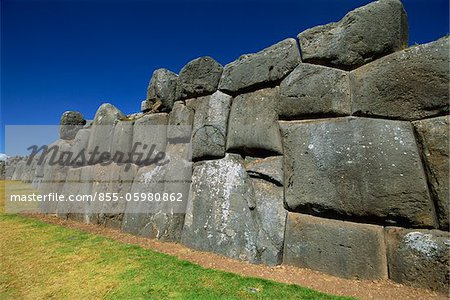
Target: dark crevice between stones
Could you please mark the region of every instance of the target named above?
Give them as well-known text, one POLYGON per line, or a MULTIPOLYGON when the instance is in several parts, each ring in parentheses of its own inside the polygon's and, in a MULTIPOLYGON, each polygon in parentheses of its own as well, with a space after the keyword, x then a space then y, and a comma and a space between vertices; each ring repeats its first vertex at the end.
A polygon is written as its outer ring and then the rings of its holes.
POLYGON ((273 88, 279 86, 283 79, 288 76, 290 72, 287 74, 281 79, 275 81, 265 82, 254 84, 240 89, 236 91, 226 90, 228 89, 218 89, 222 92, 232 96, 234 98, 242 94, 244 94, 254 92, 262 89, 273 88))
POLYGON ((327 119, 334 118, 347 117, 351 115, 349 114, 328 113, 316 113, 312 114, 301 114, 293 116, 289 116, 279 115, 279 121, 304 121, 318 119, 327 119))
POLYGON ((245 158, 246 156, 250 156, 256 158, 264 158, 276 156, 280 156, 283 154, 272 150, 270 150, 259 148, 254 148, 241 147, 237 148, 232 148, 227 150, 227 154, 228 153, 238 154, 245 158))
POLYGON ((247 171, 247 174, 252 178, 261 179, 275 185, 279 187, 280 187, 284 186, 277 180, 276 180, 269 176, 268 175, 257 172, 251 171, 247 171))
POLYGON ((295 38, 295 39, 299 53, 300 57, 300 61, 303 62, 303 57, 302 53, 301 46, 300 42, 298 38, 295 38))
POLYGON ((209 155, 205 156, 202 156, 197 158, 193 158, 192 160, 194 163, 199 162, 205 161, 209 161, 222 159, 226 156, 218 156, 209 155))
MULTIPOLYGON (((446 116, 450 113, 448 111, 439 113, 436 113, 436 115, 428 116, 420 118, 415 119, 405 118, 400 117, 402 116, 397 117, 380 115, 375 114, 368 112, 364 112, 360 110, 353 112, 351 116, 358 117, 362 117, 374 119, 392 120, 397 121, 417 121, 421 120, 434 118, 442 116, 446 116)), ((435 109, 438 110, 440 109, 435 109)))
POLYGON ((363 215, 349 214, 338 212, 332 209, 327 208, 319 205, 314 205, 308 204, 300 205, 294 208, 290 208, 285 202, 285 207, 287 211, 298 213, 334 220, 365 224, 369 224, 381 226, 393 226, 406 228, 429 229, 435 229, 431 226, 418 225, 411 222, 408 218, 399 216, 394 217, 390 218, 388 216, 384 217, 377 216, 373 215, 363 215))
POLYGON ((442 213, 439 208, 438 196, 432 186, 430 175, 431 171, 427 163, 426 164, 425 152, 424 154, 425 148, 423 144, 425 142, 422 140, 420 135, 414 126, 411 124, 416 143, 416 147, 418 150, 422 165, 425 179, 426 179, 427 186, 430 198, 432 202, 434 210, 433 212, 436 225, 437 228, 440 228, 440 224, 439 220, 442 213))
POLYGON ((343 70, 344 71, 351 71, 360 67, 365 64, 360 64, 352 66, 340 65, 333 64, 333 63, 328 60, 324 59, 314 58, 310 58, 308 59, 302 60, 303 63, 307 63, 317 65, 323 66, 335 69, 343 70))

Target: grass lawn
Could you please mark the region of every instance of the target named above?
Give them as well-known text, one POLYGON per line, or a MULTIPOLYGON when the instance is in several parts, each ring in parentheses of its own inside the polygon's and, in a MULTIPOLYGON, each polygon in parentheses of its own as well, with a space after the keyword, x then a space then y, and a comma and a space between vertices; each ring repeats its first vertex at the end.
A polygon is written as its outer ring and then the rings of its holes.
MULTIPOLYGON (((48 224, 41 221, 20 216, 0 213, 0 299, 168 299, 324 299, 350 299, 342 297, 327 295, 294 285, 283 284, 261 279, 245 277, 220 271, 207 269, 177 258, 81 231, 48 224)), ((0 210, 4 201, 3 185, 0 181, 0 210)))

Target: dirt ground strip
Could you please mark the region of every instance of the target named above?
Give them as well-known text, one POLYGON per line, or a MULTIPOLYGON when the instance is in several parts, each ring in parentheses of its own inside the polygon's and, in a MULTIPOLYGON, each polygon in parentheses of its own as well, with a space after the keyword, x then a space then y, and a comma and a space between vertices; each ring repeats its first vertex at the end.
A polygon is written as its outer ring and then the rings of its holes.
POLYGON ((177 257, 200 265, 204 267, 221 270, 247 276, 258 277, 280 282, 298 285, 331 294, 356 297, 360 299, 380 299, 384 300, 391 299, 415 299, 419 300, 432 299, 449 299, 449 295, 439 294, 429 290, 413 288, 387 280, 370 281, 368 280, 354 280, 339 278, 316 271, 289 266, 282 265, 273 267, 262 265, 256 265, 232 259, 219 255, 211 253, 193 250, 176 243, 162 242, 146 238, 134 236, 120 231, 95 225, 88 225, 73 221, 69 221, 60 219, 55 216, 33 214, 28 216, 42 220, 48 223, 79 229, 91 233, 111 238, 121 242, 138 245, 144 248, 150 249, 177 257))

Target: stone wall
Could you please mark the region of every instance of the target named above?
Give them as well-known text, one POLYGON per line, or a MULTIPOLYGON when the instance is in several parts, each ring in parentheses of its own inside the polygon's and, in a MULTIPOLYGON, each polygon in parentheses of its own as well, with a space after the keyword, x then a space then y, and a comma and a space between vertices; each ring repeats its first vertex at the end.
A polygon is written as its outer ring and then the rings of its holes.
MULTIPOLYGON (((102 104, 91 123, 75 112, 63 114, 61 124, 75 127, 61 132, 61 139, 55 142, 62 149, 92 149, 96 146, 106 151, 129 151, 134 142, 150 142, 159 145, 161 151, 172 154, 182 173, 192 174, 186 213, 135 213, 142 208, 121 202, 113 214, 96 214, 87 206, 74 215, 67 207, 52 207, 59 216, 117 228, 139 235, 182 243, 190 247, 256 263, 275 265, 281 263, 309 268, 348 278, 380 279, 389 278, 395 281, 447 292, 449 285, 449 109, 449 38, 445 37, 431 43, 409 47, 407 17, 401 2, 396 0, 380 0, 352 11, 339 22, 313 28, 253 54, 244 55, 224 67, 208 56, 190 61, 178 75, 166 69, 155 70, 149 84, 146 98, 141 105, 142 113, 126 116, 111 104, 102 104), (177 129, 146 131, 141 125, 178 125, 189 130, 177 129), (184 145, 190 141, 192 145, 192 163, 184 145)), ((157 178, 148 179, 148 174, 163 178, 170 175, 153 172, 156 166, 133 163, 129 171, 115 164, 104 166, 99 162, 72 167, 27 165, 24 160, 10 161, 6 173, 7 178, 29 182, 44 192, 89 193, 99 190, 119 192, 147 192, 169 188, 158 184, 157 178), (66 182, 89 178, 75 190, 66 182)))

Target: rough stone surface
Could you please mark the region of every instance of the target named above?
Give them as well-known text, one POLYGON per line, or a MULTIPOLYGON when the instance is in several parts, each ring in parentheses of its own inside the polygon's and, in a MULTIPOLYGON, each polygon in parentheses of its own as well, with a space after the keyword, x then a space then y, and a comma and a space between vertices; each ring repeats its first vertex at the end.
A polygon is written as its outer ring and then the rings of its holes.
POLYGON ((154 150, 150 160, 153 159, 158 152, 165 152, 167 140, 167 135, 168 113, 159 113, 157 114, 151 114, 145 115, 135 121, 133 128, 133 143, 132 147, 135 147, 136 151, 143 154, 142 159, 135 155, 132 161, 138 164, 146 164, 150 163, 149 161, 145 162, 147 156, 150 152, 151 149, 154 145, 154 150))
POLYGON ((78 131, 74 139, 73 146, 72 144, 71 150, 73 157, 73 165, 80 166, 86 165, 88 162, 89 157, 89 153, 87 153, 88 146, 90 134, 90 129, 85 129, 83 128, 78 131))
POLYGON ((282 146, 277 114, 276 109, 279 102, 278 88, 272 89, 265 89, 250 93, 240 95, 235 98, 232 103, 228 125, 227 151, 242 151, 245 153, 258 153, 262 152, 277 153, 282 153, 282 146))
POLYGON ((341 277, 367 279, 386 279, 388 275, 383 227, 379 226, 325 219, 301 214, 289 213, 287 221, 285 239, 283 262, 287 264, 317 270, 341 277))
POLYGON ((256 178, 260 178, 280 186, 284 185, 283 159, 283 156, 273 156, 265 158, 259 158, 247 156, 245 159, 245 167, 250 177, 256 178))
POLYGON ((134 122, 126 120, 127 121, 118 121, 115 126, 112 138, 111 149, 111 153, 112 157, 115 162, 127 162, 131 161, 130 154, 133 144, 133 128, 134 122))
POLYGON ((277 264, 281 262, 282 242, 286 213, 283 208, 282 199, 282 189, 259 179, 252 179, 247 175, 241 156, 234 154, 227 154, 223 159, 207 161, 195 164, 194 171, 183 231, 182 242, 186 245, 196 249, 218 253, 230 257, 257 263, 277 264))
POLYGON ((278 110, 281 119, 289 119, 310 118, 320 116, 342 116, 351 114, 351 101, 350 84, 348 72, 326 67, 304 63, 297 65, 296 69, 283 80, 280 86, 280 102, 278 110))
POLYGON ((284 138, 286 202, 290 210, 335 218, 342 218, 380 224, 399 224, 417 227, 424 226, 435 226, 434 208, 428 190, 424 171, 410 122, 347 117, 325 120, 297 122, 280 122, 284 138))
POLYGON ((65 111, 61 117, 60 124, 59 134, 61 139, 69 140, 73 139, 78 131, 79 130, 86 124, 86 120, 84 118, 82 114, 76 111, 65 111))
POLYGON ((386 227, 386 240, 388 252, 389 276, 392 280, 398 282, 439 291, 444 293, 448 293, 450 285, 450 262, 449 258, 450 248, 450 233, 437 230, 411 230, 393 227, 386 227))
POLYGON ((221 92, 219 91, 210 96, 203 97, 195 100, 196 101, 200 101, 197 105, 195 113, 192 137, 193 153, 193 159, 196 160, 207 157, 223 157, 225 153, 227 131, 227 127, 229 112, 232 100, 232 97, 221 92))
MULTIPOLYGON (((175 101, 177 85, 178 78, 177 74, 166 69, 158 69, 154 71, 147 90, 147 100, 151 100, 145 103, 155 103, 159 100, 161 103, 160 111, 169 111, 172 109, 174 101, 175 101)), ((152 109, 145 105, 146 110, 141 109, 142 111, 146 111, 152 109)))
MULTIPOLYGON (((110 148, 112 136, 114 132, 114 125, 121 119, 125 118, 126 116, 114 106, 108 103, 105 103, 100 106, 96 113, 90 129, 90 133, 88 145, 87 149, 88 153, 93 152, 96 148, 99 153, 107 152, 108 153, 110 152, 110 148)), ((103 161, 98 156, 94 163, 103 161)))
POLYGON ((194 110, 188 107, 181 101, 177 101, 169 115, 169 125, 167 135, 168 141, 171 143, 179 143, 181 142, 186 143, 190 141, 192 134, 192 128, 194 120, 194 110))
MULTIPOLYGON (((78 168, 69 168, 67 175, 68 176, 63 188, 62 193, 67 196, 70 195, 92 195, 93 181, 95 177, 95 166, 85 166, 78 168)), ((66 202, 58 203, 58 207, 57 212, 60 217, 87 223, 92 223, 92 210, 91 205, 97 205, 86 201, 76 201, 72 202, 66 202)))
POLYGON ((177 88, 177 99, 184 99, 212 94, 217 91, 218 84, 223 71, 223 66, 210 57, 200 57, 189 62, 180 72, 177 88))
POLYGON ((385 57, 351 72, 350 76, 352 84, 353 102, 353 114, 409 120, 413 120, 445 114, 449 113, 449 38, 447 37, 434 42, 409 48, 385 57))
POLYGON ((297 44, 294 39, 288 38, 255 54, 243 55, 237 60, 225 66, 219 85, 219 89, 230 93, 235 94, 244 90, 254 90, 263 86, 272 85, 278 83, 300 63, 300 56, 297 44))
POLYGON ((418 138, 418 142, 422 151, 422 157, 425 162, 425 167, 431 192, 435 202, 438 216, 439 226, 441 230, 449 230, 449 220, 450 216, 449 211, 450 204, 449 195, 449 130, 450 116, 444 116, 418 121, 413 123, 418 138))
POLYGON ((380 0, 354 10, 345 15, 343 19, 338 22, 316 27, 306 30, 298 35, 302 56, 304 62, 326 65, 348 70, 353 69, 387 54, 406 48, 408 44, 408 26, 407 17, 402 4, 400 0, 380 0))

